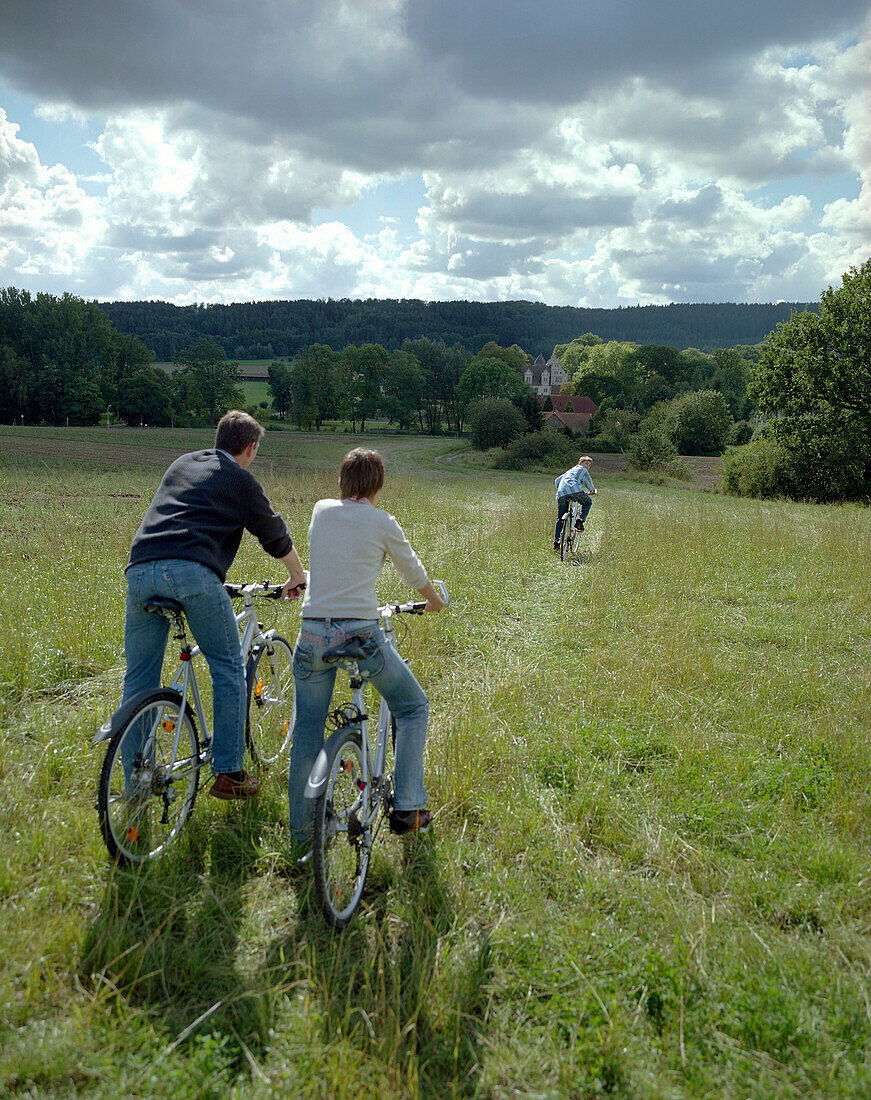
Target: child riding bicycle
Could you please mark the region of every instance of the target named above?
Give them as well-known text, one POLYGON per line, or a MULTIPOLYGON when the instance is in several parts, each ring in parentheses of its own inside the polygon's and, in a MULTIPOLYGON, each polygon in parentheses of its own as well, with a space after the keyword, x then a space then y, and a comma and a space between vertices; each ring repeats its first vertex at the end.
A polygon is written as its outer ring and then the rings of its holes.
POLYGON ((592 504, 591 496, 597 493, 588 470, 593 459, 587 455, 581 455, 577 464, 555 479, 558 512, 554 536, 553 550, 559 550, 561 531, 566 514, 572 501, 578 501, 581 505, 580 517, 576 522, 577 529, 584 531, 584 524, 592 504))

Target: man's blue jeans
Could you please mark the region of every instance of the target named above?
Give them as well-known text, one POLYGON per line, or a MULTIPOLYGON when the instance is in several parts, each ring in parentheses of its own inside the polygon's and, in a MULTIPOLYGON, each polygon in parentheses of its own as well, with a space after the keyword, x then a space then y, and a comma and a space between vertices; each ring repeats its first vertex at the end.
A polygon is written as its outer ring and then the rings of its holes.
POLYGON ((188 625, 208 663, 212 681, 213 721, 212 769, 216 773, 237 772, 242 769, 245 745, 244 735, 247 704, 245 671, 241 657, 239 633, 231 601, 219 577, 209 568, 197 562, 178 559, 165 559, 138 564, 128 568, 125 631, 126 670, 123 693, 124 701, 142 689, 160 687, 162 665, 170 625, 165 616, 144 611, 142 604, 152 596, 173 598, 183 605, 188 625))
POLYGON ((591 497, 584 491, 573 494, 559 497, 557 502, 558 504, 558 515, 556 523, 554 538, 554 546, 558 546, 560 541, 560 536, 564 518, 569 508, 570 501, 577 501, 581 502, 581 511, 580 516, 581 522, 585 521, 592 505, 591 497))
POLYGON ((311 842, 314 802, 304 797, 306 781, 319 751, 324 745, 324 728, 332 697, 337 668, 322 661, 324 651, 354 635, 371 639, 376 647, 371 656, 359 661, 359 666, 387 702, 396 720, 396 750, 394 784, 394 809, 401 811, 423 808, 427 803, 423 778, 423 754, 428 722, 429 706, 426 695, 408 666, 386 638, 377 620, 329 620, 303 619, 293 658, 296 714, 291 747, 288 784, 290 833, 293 843, 303 845, 311 842))

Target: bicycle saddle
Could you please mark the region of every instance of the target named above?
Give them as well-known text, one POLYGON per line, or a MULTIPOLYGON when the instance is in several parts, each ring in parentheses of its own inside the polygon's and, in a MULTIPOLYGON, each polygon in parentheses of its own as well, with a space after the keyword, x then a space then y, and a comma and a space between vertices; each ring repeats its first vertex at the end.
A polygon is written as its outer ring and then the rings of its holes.
POLYGON ((147 612, 164 613, 168 612, 173 613, 181 613, 183 610, 183 605, 179 602, 171 598, 161 597, 152 597, 144 602, 142 606, 147 612))
POLYGON ((371 656, 371 646, 365 647, 364 641, 360 637, 352 636, 342 643, 335 645, 324 651, 322 658, 328 664, 345 658, 359 660, 371 656))

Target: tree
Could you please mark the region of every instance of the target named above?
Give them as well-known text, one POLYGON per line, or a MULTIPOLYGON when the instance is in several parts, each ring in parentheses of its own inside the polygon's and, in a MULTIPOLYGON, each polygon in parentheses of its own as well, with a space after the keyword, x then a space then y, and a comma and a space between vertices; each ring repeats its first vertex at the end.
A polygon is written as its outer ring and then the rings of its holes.
POLYGON ((531 432, 537 432, 545 428, 542 408, 536 394, 528 384, 524 383, 523 388, 512 397, 512 402, 524 417, 526 424, 526 431, 531 432))
POLYGON ((350 345, 345 348, 342 357, 348 380, 348 394, 352 426, 356 431, 356 420, 360 420, 360 430, 365 431, 365 422, 378 412, 382 403, 382 384, 387 372, 388 353, 382 345, 369 343, 358 347, 350 345))
POLYGON ((750 395, 770 418, 765 427, 766 439, 753 451, 755 467, 766 471, 765 476, 736 478, 749 493, 747 486, 777 484, 779 492, 798 498, 819 501, 866 499, 871 495, 871 259, 843 274, 840 288, 829 287, 821 295, 819 312, 798 312, 766 337, 757 368, 749 386, 750 395))
POLYGON ((842 286, 837 291, 830 287, 822 293, 819 313, 805 312, 796 314, 767 337, 753 388, 762 410, 791 418, 828 410, 837 410, 871 423, 871 262, 871 258, 858 269, 852 268, 842 278, 842 286))
POLYGON ((423 429, 422 400, 425 382, 424 372, 417 358, 407 351, 395 351, 390 358, 387 375, 384 384, 384 409, 390 422, 397 422, 402 429, 410 427, 416 418, 423 429))
POLYGON ((602 338, 592 333, 586 333, 567 344, 559 344, 554 347, 554 355, 566 371, 569 378, 578 372, 588 360, 590 348, 603 344, 602 338))
POLYGON ((323 344, 314 344, 302 350, 295 358, 290 369, 292 402, 294 412, 301 427, 303 418, 308 424, 313 423, 319 431, 324 419, 334 418, 338 413, 338 396, 341 367, 341 357, 328 346, 323 344))
POLYGON ((283 421, 286 417, 287 413, 290 409, 292 404, 292 388, 291 373, 286 363, 280 360, 274 360, 268 368, 268 385, 272 398, 273 409, 283 421))
POLYGON ((467 417, 471 431, 471 440, 474 448, 485 451, 493 447, 503 447, 526 432, 527 425, 524 415, 508 400, 501 397, 472 402, 467 409, 467 417))
POLYGON ((169 426, 172 422, 173 388, 171 379, 163 369, 148 365, 132 373, 124 375, 118 384, 114 408, 118 415, 130 425, 169 426))
POLYGON ((238 363, 227 359, 226 352, 213 339, 202 337, 175 357, 175 364, 181 374, 189 383, 189 399, 193 402, 196 412, 207 417, 209 425, 217 424, 218 417, 231 408, 242 404, 244 395, 239 384, 238 363))
POLYGON ((718 391, 693 391, 679 396, 670 401, 663 419, 663 426, 681 455, 718 455, 723 453, 732 420, 725 398, 718 391))
POLYGON ((472 402, 495 398, 503 398, 511 400, 525 389, 530 389, 516 370, 501 359, 486 357, 475 357, 465 369, 457 385, 457 401, 461 415, 465 417, 466 411, 472 402))
POLYGON ((479 352, 477 357, 484 358, 494 358, 502 360, 522 374, 524 367, 533 360, 530 355, 516 343, 509 347, 503 347, 494 341, 488 341, 479 352))

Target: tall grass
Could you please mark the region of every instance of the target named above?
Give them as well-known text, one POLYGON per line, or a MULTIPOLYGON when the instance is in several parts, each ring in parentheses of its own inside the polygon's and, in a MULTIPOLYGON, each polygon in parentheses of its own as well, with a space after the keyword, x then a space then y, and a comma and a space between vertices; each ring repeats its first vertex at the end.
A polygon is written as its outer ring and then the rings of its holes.
MULTIPOLYGON (((358 1096, 366 1090, 401 1096, 867 1096, 871 1090, 869 705, 871 516, 865 510, 753 502, 616 480, 602 481, 578 559, 563 565, 549 549, 555 510, 549 480, 431 466, 432 451, 399 447, 383 501, 454 597, 449 613, 412 622, 402 647, 431 697, 426 779, 437 828, 418 842, 388 841, 375 861, 363 907, 346 933, 330 934, 314 907, 310 880, 287 866, 283 776, 272 776, 256 806, 212 806, 201 796, 187 836, 160 864, 134 874, 111 869, 100 843, 93 804, 100 753, 87 742, 120 691, 123 562, 160 469, 87 470, 4 461, 2 477, 0 896, 2 1003, 0 1094, 178 1096, 358 1096)), ((297 458, 282 440, 292 470, 260 468, 264 481, 302 547, 312 501, 335 490, 333 442, 297 458)), ((234 577, 277 575, 256 545, 245 542, 234 577)), ((276 622, 293 639, 298 611, 280 607, 276 622)), ((402 589, 389 569, 380 584, 384 598, 402 589)))

